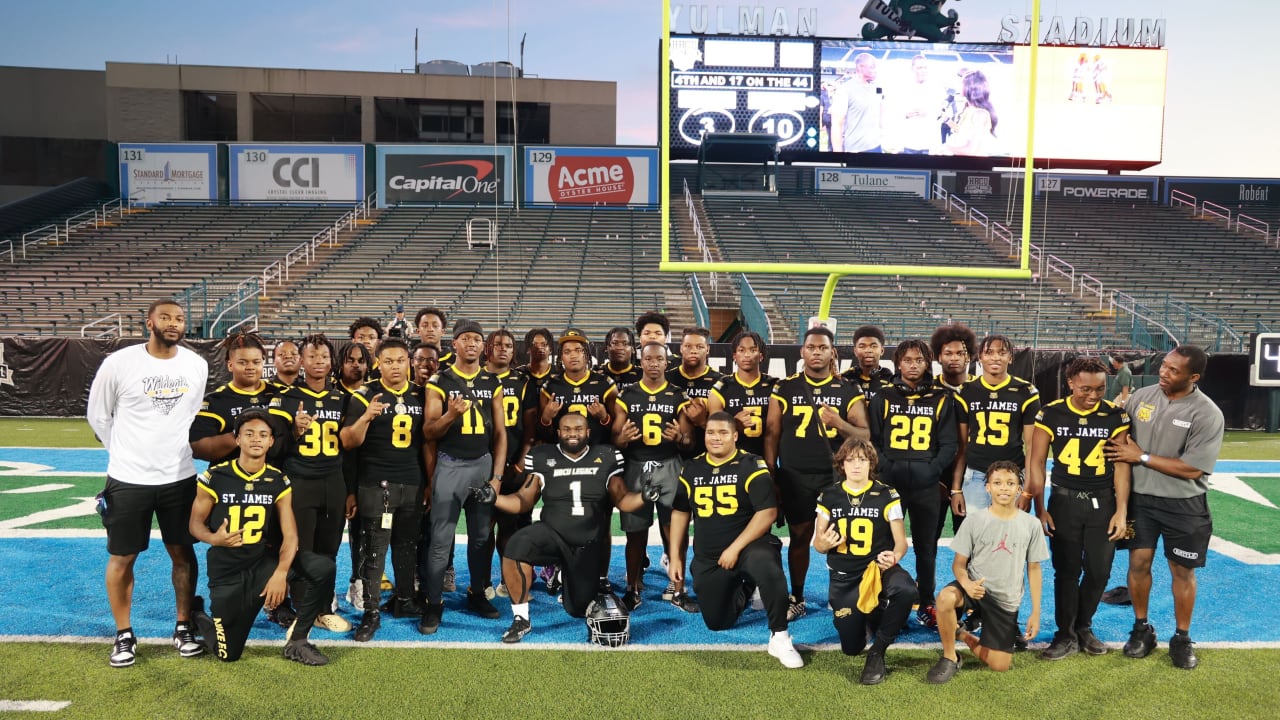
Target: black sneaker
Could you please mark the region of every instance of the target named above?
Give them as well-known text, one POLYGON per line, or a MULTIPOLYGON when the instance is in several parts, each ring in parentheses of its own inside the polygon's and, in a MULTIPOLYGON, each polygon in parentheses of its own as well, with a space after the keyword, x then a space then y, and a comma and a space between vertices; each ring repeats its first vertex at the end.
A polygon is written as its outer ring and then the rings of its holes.
POLYGON ((397 595, 393 597, 389 603, 390 609, 390 613, 393 617, 400 618, 419 617, 423 614, 424 608, 416 599, 412 598, 402 597, 397 595))
POLYGON ((940 658, 934 666, 926 673, 926 682, 933 684, 943 684, 951 680, 958 671, 962 665, 962 660, 958 655, 956 660, 951 660, 945 657, 940 658))
POLYGON ((1080 650, 1089 655, 1098 656, 1106 654, 1109 650, 1108 646, 1098 639, 1091 629, 1077 630, 1077 639, 1080 650))
POLYGON ((130 628, 117 633, 112 653, 109 657, 109 663, 111 667, 127 667, 134 664, 136 656, 137 639, 130 628))
POLYGON ((520 642, 531 630, 531 624, 528 619, 516 616, 510 626, 504 633, 501 638, 503 643, 512 644, 520 642))
POLYGON ((622 597, 620 601, 622 605, 629 613, 632 612, 642 604, 642 600, 639 590, 635 588, 628 588, 622 597))
POLYGON ((798 599, 793 595, 789 595, 788 601, 787 618, 788 623, 794 621, 803 616, 807 613, 807 608, 803 599, 798 599))
POLYGON ((670 603, 677 608, 687 613, 696 613, 700 612, 700 608, 697 602, 690 598, 685 591, 680 591, 673 594, 670 603))
POLYGON ((290 641, 286 643, 283 649, 283 656, 288 659, 309 666, 322 666, 328 663, 329 659, 312 644, 303 638, 302 640, 290 641))
POLYGON ((1190 670, 1198 666, 1198 659, 1193 649, 1194 642, 1187 636, 1174 635, 1170 640, 1169 647, 1170 657, 1174 666, 1181 669, 1190 670))
POLYGON ((363 615, 361 621, 357 627, 354 634, 354 640, 358 642, 366 642, 372 639, 377 631, 380 627, 380 613, 373 611, 366 611, 363 615))
POLYGON ((205 653, 205 646, 198 641, 196 634, 192 629, 190 623, 177 623, 172 639, 173 645, 178 651, 181 657, 186 658, 199 656, 205 653))
POLYGON ((674 581, 669 581, 661 596, 662 599, 671 602, 677 593, 677 587, 674 581))
POLYGON ((1131 597, 1127 586, 1117 586, 1103 593, 1101 597, 1101 602, 1112 605, 1132 605, 1131 597))
POLYGON ((550 566, 554 569, 546 580, 546 588, 549 595, 554 595, 558 593, 562 587, 561 574, 558 566, 550 566))
POLYGON ((292 607, 287 597, 282 603, 275 608, 267 611, 267 616, 270 621, 286 629, 293 624, 297 617, 296 611, 292 607))
POLYGON ((865 685, 874 685, 882 683, 886 676, 886 669, 883 653, 872 651, 867 654, 865 665, 859 680, 860 684, 865 685))
POLYGON ((1128 640, 1123 647, 1123 654, 1127 657, 1138 659, 1148 656, 1154 649, 1157 643, 1156 633, 1153 626, 1146 622, 1143 626, 1134 628, 1131 632, 1128 640))
POLYGON ((428 602, 425 607, 424 611, 418 625, 418 631, 422 634, 434 634, 438 630, 442 620, 443 610, 443 603, 436 603, 428 602))
POLYGON ((1048 661, 1057 661, 1076 654, 1079 650, 1079 646, 1076 639, 1067 636, 1059 635, 1052 642, 1040 655, 1041 659, 1048 661))
POLYGON ((467 606, 468 610, 486 619, 498 619, 500 614, 496 607, 487 599, 483 593, 476 593, 473 589, 469 589, 467 595, 467 606))

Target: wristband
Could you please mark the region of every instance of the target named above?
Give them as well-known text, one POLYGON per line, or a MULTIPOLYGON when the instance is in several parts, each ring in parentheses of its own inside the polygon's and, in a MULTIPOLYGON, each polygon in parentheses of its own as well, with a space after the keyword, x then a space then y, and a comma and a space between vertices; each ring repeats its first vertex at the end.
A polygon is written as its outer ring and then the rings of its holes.
POLYGON ((960 490, 951 490, 949 494, 953 496, 958 495, 962 495, 964 491, 960 490))
POLYGON ((1020 496, 1027 499, 1032 499, 1036 496, 1034 494, 1023 491, 1020 496))

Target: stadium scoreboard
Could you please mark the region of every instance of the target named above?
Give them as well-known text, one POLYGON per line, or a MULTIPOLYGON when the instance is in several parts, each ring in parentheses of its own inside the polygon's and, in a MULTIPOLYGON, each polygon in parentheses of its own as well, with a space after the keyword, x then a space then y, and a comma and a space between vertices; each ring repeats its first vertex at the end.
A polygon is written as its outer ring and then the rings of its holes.
POLYGON ((671 40, 671 93, 672 97, 671 146, 688 150, 697 148, 705 135, 713 133, 744 133, 777 135, 780 149, 798 148, 816 150, 819 142, 820 99, 814 72, 816 45, 815 41, 784 38, 765 38, 673 36, 671 40))
POLYGON ((1259 387, 1280 387, 1280 333, 1257 333, 1254 338, 1250 362, 1250 384, 1259 387))

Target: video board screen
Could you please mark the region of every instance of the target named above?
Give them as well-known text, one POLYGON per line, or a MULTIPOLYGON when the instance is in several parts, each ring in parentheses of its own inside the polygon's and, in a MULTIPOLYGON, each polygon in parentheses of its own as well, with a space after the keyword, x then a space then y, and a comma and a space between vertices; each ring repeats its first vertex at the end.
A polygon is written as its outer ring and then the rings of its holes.
MULTIPOLYGON (((1025 156, 1030 55, 1028 47, 996 44, 945 44, 841 39, 675 36, 671 40, 671 145, 673 157, 692 157, 706 132, 766 133, 779 136, 779 150, 795 159, 823 160, 823 153, 859 153, 970 157, 1019 158, 1025 156)), ((1095 161, 1158 162, 1161 158, 1166 52, 1158 49, 1046 47, 1039 50, 1035 157, 1095 161)))

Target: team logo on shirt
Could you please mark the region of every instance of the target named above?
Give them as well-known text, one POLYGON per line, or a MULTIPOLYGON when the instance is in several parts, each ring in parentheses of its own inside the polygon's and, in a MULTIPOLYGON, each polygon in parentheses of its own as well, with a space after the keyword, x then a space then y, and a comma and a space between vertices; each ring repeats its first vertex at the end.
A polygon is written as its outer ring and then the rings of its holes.
POLYGON ((1155 406, 1147 403, 1141 403, 1134 417, 1138 422, 1147 422, 1151 421, 1154 412, 1155 406))
POLYGON ((181 376, 158 375, 143 378, 141 381, 144 393, 151 401, 154 408, 162 414, 168 415, 172 410, 190 390, 190 384, 186 378, 181 376))

